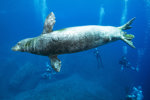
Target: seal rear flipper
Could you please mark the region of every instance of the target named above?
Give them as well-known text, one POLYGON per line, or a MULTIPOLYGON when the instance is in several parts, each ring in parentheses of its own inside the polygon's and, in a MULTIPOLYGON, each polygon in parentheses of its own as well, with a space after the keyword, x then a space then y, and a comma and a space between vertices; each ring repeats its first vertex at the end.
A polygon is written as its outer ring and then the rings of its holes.
POLYGON ((133 48, 135 48, 135 46, 134 46, 132 41, 131 41, 134 37, 134 35, 130 34, 124 34, 122 38, 123 41, 133 48))
POLYGON ((61 61, 57 58, 56 54, 55 56, 49 56, 50 62, 52 67, 56 72, 60 72, 61 66, 61 61))
POLYGON ((51 12, 47 17, 45 21, 43 30, 42 34, 44 34, 52 32, 53 28, 54 25, 56 21, 55 20, 55 16, 53 12, 51 12))
POLYGON ((130 25, 132 24, 133 20, 135 20, 135 17, 133 18, 125 24, 124 25, 119 27, 119 29, 124 30, 126 30, 132 28, 130 25))

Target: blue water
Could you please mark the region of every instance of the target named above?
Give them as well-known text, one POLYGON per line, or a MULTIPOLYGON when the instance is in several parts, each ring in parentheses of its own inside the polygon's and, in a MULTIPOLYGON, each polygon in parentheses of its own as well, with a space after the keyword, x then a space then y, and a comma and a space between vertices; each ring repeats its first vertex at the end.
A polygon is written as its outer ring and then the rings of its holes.
POLYGON ((149 43, 150 33, 150 0, 127 0, 125 4, 125 0, 6 0, 1 0, 0 3, 0 53, 0 100, 126 100, 125 98, 129 90, 134 86, 142 86, 143 96, 144 94, 144 100, 150 100, 149 94, 150 92, 150 73, 150 61, 149 63, 150 55, 150 47, 149 43), (118 41, 99 47, 98 48, 101 58, 103 65, 103 67, 99 65, 99 63, 94 53, 96 49, 87 50, 87 51, 70 54, 67 54, 58 56, 62 62, 61 72, 52 74, 50 79, 41 77, 44 72, 45 74, 46 67, 46 63, 50 64, 48 57, 19 52, 15 52, 11 50, 11 47, 15 45, 19 41, 23 39, 31 37, 35 37, 41 34, 43 30, 43 24, 46 17, 52 10, 56 17, 56 23, 54 27, 54 30, 75 26, 92 25, 117 26, 121 26, 122 23, 125 23, 132 18, 136 16, 136 18, 132 25, 133 29, 127 30, 127 33, 133 34, 136 36, 133 40, 136 50, 130 47, 122 41, 118 41), (130 62, 134 66, 139 66, 139 70, 138 72, 128 69, 122 72, 119 64, 119 60, 125 53, 123 50, 123 46, 127 47, 127 52, 126 56, 130 62), (140 56, 139 51, 141 54, 140 56))

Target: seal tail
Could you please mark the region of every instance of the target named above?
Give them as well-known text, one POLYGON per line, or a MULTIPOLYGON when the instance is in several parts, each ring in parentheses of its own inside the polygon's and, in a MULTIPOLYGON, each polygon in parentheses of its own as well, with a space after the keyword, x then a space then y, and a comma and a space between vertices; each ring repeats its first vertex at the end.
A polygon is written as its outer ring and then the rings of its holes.
MULTIPOLYGON (((121 39, 126 43, 133 48, 135 48, 135 46, 134 46, 132 41, 131 41, 134 37, 134 35, 130 34, 126 34, 126 32, 121 32, 123 33, 121 39)), ((135 17, 133 18, 125 24, 119 27, 118 28, 122 30, 126 30, 132 28, 130 25, 132 24, 133 20, 135 20, 135 17)))

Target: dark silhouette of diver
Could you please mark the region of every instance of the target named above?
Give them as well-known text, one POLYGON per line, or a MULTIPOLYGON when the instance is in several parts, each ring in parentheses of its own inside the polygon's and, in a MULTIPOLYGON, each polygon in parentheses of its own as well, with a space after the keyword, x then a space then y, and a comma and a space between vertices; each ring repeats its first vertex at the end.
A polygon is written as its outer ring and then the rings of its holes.
POLYGON ((101 58, 99 50, 96 48, 95 49, 94 54, 96 57, 97 61, 98 65, 97 63, 98 68, 103 67, 105 67, 103 65, 102 58, 101 58))
POLYGON ((138 72, 139 70, 138 65, 137 67, 133 67, 129 61, 128 60, 126 56, 122 56, 122 57, 119 61, 120 66, 121 64, 121 68, 122 72, 126 67, 126 69, 130 69, 138 72))

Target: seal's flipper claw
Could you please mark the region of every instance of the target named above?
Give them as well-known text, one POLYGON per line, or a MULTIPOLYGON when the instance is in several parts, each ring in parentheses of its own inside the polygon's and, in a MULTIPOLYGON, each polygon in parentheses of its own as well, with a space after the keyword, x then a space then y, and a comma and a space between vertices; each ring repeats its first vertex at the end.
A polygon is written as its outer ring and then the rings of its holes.
POLYGON ((61 66, 61 61, 56 57, 58 56, 49 56, 51 65, 53 69, 57 72, 60 72, 61 66))
POLYGON ((121 30, 126 30, 132 28, 131 26, 130 26, 135 18, 136 17, 133 18, 125 24, 124 25, 119 27, 121 30))
POLYGON ((51 12, 47 17, 45 21, 43 30, 42 34, 44 34, 52 32, 54 24, 55 24, 56 20, 55 21, 55 16, 53 12, 51 12))

